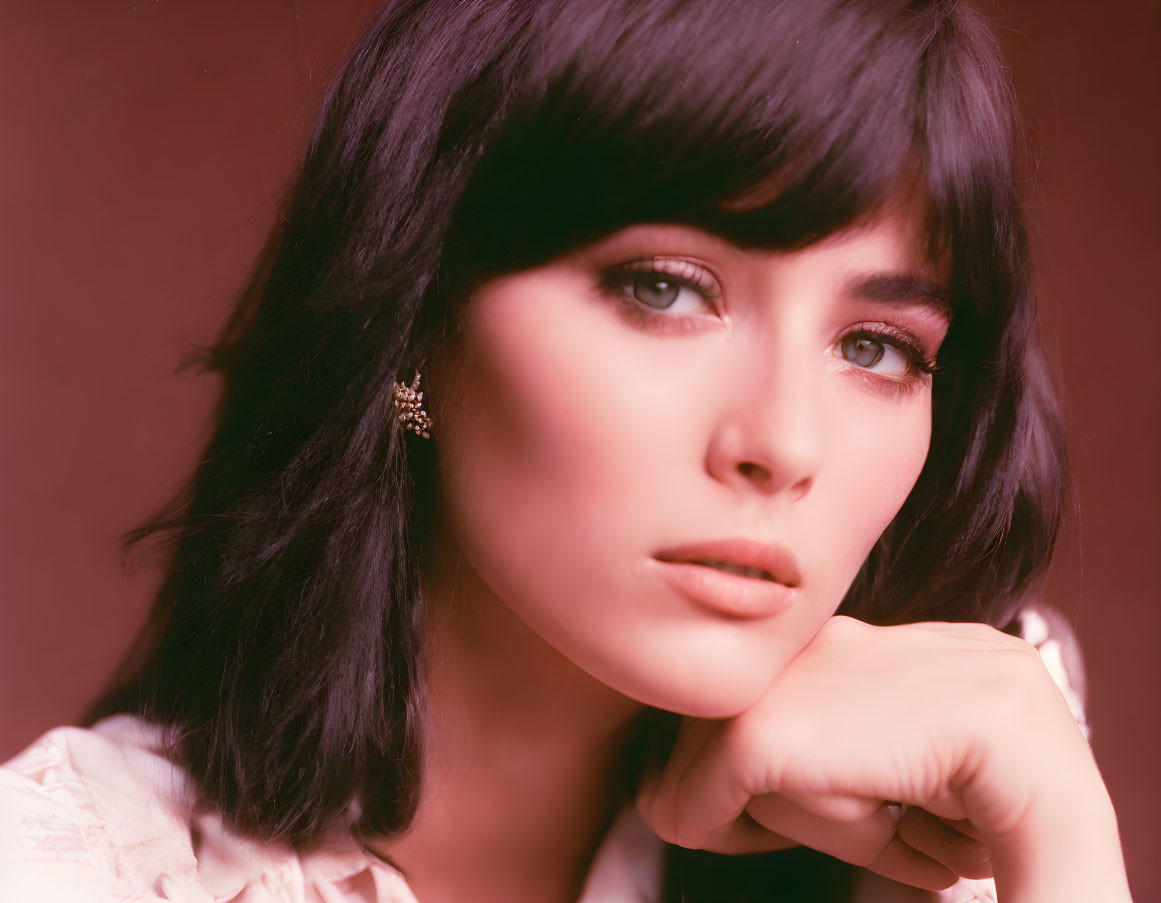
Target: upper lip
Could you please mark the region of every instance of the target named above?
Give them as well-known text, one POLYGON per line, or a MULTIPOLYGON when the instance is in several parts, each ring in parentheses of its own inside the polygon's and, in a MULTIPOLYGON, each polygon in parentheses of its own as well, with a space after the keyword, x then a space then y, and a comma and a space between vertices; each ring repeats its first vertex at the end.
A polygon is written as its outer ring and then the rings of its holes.
POLYGON ((773 543, 759 541, 747 538, 733 538, 721 540, 693 543, 663 550, 654 556, 662 562, 696 562, 713 561, 729 563, 752 568, 759 568, 769 573, 775 581, 790 587, 797 587, 802 581, 795 556, 786 547, 773 543))

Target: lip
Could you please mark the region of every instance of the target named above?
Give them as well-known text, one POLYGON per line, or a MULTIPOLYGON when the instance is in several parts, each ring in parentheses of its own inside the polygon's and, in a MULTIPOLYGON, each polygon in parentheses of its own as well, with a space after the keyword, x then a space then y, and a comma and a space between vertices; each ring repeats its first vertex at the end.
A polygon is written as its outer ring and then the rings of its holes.
POLYGON ((792 553, 782 546, 745 539, 726 540, 693 544, 661 551, 654 556, 663 577, 681 593, 694 601, 724 613, 741 617, 768 617, 787 609, 795 598, 801 579, 797 563, 792 553), (718 561, 766 571, 775 579, 769 580, 733 574, 700 564, 696 561, 718 561))
POLYGON ((775 615, 789 608, 798 590, 777 582, 731 574, 710 567, 689 562, 669 562, 653 559, 660 569, 660 575, 679 592, 696 603, 724 614, 742 618, 763 618, 775 615))
POLYGON ((692 562, 700 560, 710 560, 731 563, 745 567, 762 569, 770 574, 776 582, 791 588, 797 587, 802 581, 795 556, 786 548, 778 544, 761 542, 746 538, 733 538, 724 540, 695 543, 663 550, 654 556, 662 562, 692 562))

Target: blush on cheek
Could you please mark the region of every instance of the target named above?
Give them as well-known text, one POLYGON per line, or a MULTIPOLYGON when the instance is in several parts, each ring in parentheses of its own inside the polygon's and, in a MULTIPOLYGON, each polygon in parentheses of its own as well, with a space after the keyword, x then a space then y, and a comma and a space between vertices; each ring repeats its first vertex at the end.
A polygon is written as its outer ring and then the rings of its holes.
POLYGON ((472 454, 502 450, 506 464, 518 475, 526 495, 529 479, 552 481, 552 491, 568 490, 561 478, 589 483, 592 489, 602 484, 601 462, 609 459, 619 426, 639 418, 639 413, 616 410, 624 394, 609 358, 617 359, 616 339, 623 328, 600 306, 579 305, 566 295, 572 285, 549 272, 529 272, 487 284, 473 298, 467 325, 470 353, 465 355, 455 389, 458 426, 472 421, 472 454))
POLYGON ((914 487, 925 462, 930 442, 930 408, 923 406, 908 415, 907 419, 895 424, 899 441, 881 446, 880 453, 869 460, 871 478, 868 488, 870 493, 867 510, 879 512, 880 516, 875 532, 876 539, 893 519, 914 487))
POLYGON ((481 288, 467 309, 462 341, 441 360, 442 377, 432 390, 437 409, 437 430, 446 501, 454 523, 472 534, 461 539, 482 553, 548 556, 555 552, 546 546, 546 533, 577 536, 579 524, 563 523, 607 496, 610 431, 606 406, 612 392, 599 354, 577 351, 601 344, 600 335, 592 335, 592 321, 576 303, 557 297, 561 287, 528 272, 509 279, 497 279, 481 288))

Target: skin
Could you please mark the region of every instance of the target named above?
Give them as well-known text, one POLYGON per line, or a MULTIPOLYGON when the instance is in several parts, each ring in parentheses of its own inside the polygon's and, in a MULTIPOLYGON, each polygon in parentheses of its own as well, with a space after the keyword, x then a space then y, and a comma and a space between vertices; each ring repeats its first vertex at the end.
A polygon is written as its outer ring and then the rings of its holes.
POLYGON ((842 334, 861 323, 887 323, 914 333, 933 358, 948 324, 922 303, 890 305, 857 297, 850 286, 866 273, 931 273, 907 216, 897 211, 873 227, 841 234, 794 254, 745 251, 697 230, 673 226, 637 226, 541 267, 494 280, 477 290, 468 306, 462 338, 431 370, 448 537, 485 585, 551 646, 600 682, 642 703, 686 714, 725 718, 748 708, 834 611, 869 550, 905 500, 925 460, 930 438, 930 392, 928 380, 903 383, 904 357, 892 347, 871 372, 834 354, 842 334), (801 578, 793 606, 775 618, 741 619, 715 614, 680 597, 659 576, 655 554, 674 545, 738 536, 784 544, 796 557, 801 578), (719 310, 687 288, 667 311, 651 311, 633 297, 614 300, 598 288, 602 272, 628 261, 661 256, 698 261, 720 289, 719 310))
MULTIPOLYGON (((980 700, 979 681, 952 680, 937 648, 949 640, 893 628, 848 627, 833 615, 862 561, 909 494, 926 458, 931 431, 930 379, 912 370, 898 336, 910 336, 919 358, 934 359, 948 326, 947 317, 921 293, 883 301, 867 291, 868 277, 939 280, 938 269, 923 257, 916 207, 901 197, 874 218, 796 252, 746 251, 704 232, 673 225, 640 224, 533 268, 486 282, 468 300, 459 331, 424 371, 440 469, 442 508, 427 574, 428 635, 424 781, 419 811, 407 832, 376 844, 401 867, 420 900, 575 900, 594 849, 626 793, 617 776, 643 713, 653 706, 688 716, 665 774, 650 776, 637 801, 657 833, 671 842, 733 852, 807 843, 910 884, 941 887, 987 861, 971 812, 948 803, 938 828, 908 816, 909 846, 884 827, 882 801, 946 795, 947 772, 928 768, 932 733, 946 728, 954 694, 980 700), (675 545, 730 537, 781 543, 795 556, 799 577, 790 605, 744 617, 692 599, 670 586, 656 555, 675 545), (926 711, 925 728, 910 731, 905 761, 938 776, 919 790, 901 786, 875 705, 886 718, 910 724, 926 711), (907 695, 907 656, 930 668, 930 686, 953 694, 907 695), (852 748, 843 725, 858 711, 857 757, 811 755, 829 730, 837 750, 852 748), (767 753, 793 735, 800 758, 771 762, 767 753), (949 863, 938 858, 949 833, 960 839, 949 863), (860 350, 849 337, 860 330, 881 333, 860 350), (703 290, 673 287, 675 274, 694 279, 703 290), (667 276, 631 274, 645 261, 667 276), (851 710, 834 707, 836 679, 851 710), (772 736, 771 723, 801 732, 772 736)), ((987 799, 1001 817, 1016 803, 1000 790, 987 799)), ((1034 859, 1023 836, 1010 845, 1021 864, 1034 859)), ((1096 771, 1078 748, 1068 772, 1096 771)), ((1008 885, 1036 890, 1034 876, 1008 885)), ((967 731, 957 752, 979 740, 967 731)))
POLYGON ((718 722, 689 719, 663 774, 646 781, 638 801, 657 832, 672 843, 733 853, 775 848, 781 838, 811 846, 899 882, 930 889, 947 887, 959 877, 994 877, 1002 902, 1129 900, 1114 812, 1089 749, 1059 691, 1033 646, 981 624, 925 623, 880 629, 845 617, 832 618, 751 709, 738 718, 718 722), (886 801, 900 801, 908 806, 898 824, 886 801))

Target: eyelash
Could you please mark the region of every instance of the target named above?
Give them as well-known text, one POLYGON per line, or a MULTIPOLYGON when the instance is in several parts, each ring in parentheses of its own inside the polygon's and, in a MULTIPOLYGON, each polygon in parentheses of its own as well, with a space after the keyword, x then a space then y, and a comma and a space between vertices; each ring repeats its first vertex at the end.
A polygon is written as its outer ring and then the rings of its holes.
MULTIPOLYGON (((692 326, 691 318, 672 315, 659 308, 653 310, 633 296, 633 277, 654 276, 697 293, 711 310, 720 315, 720 291, 714 278, 696 263, 678 258, 668 262, 653 257, 623 263, 602 273, 599 285, 600 290, 622 303, 625 311, 638 326, 657 332, 688 331, 692 326), (694 274, 705 274, 699 281, 694 274), (675 272, 679 265, 685 272, 675 272)), ((895 348, 903 354, 907 364, 906 373, 896 376, 880 375, 869 369, 852 365, 856 371, 875 381, 878 387, 892 396, 912 391, 929 382, 933 374, 941 370, 934 359, 927 356, 919 340, 911 332, 888 324, 867 322, 855 325, 839 336, 837 348, 850 337, 861 337, 895 348)))
POLYGON ((633 296, 633 277, 652 276, 696 293, 716 315, 721 315, 717 301, 721 293, 716 280, 702 267, 691 261, 680 258, 666 260, 658 258, 644 258, 618 265, 602 274, 599 287, 605 293, 622 303, 627 314, 640 326, 660 332, 683 331, 690 326, 690 318, 667 313, 661 308, 651 308, 633 296))
MULTIPOLYGON (((843 333, 838 340, 838 345, 851 337, 865 337, 875 342, 896 348, 903 354, 907 363, 907 371, 899 376, 877 375, 876 378, 887 383, 887 389, 892 388, 891 384, 900 389, 911 389, 929 381, 934 374, 942 369, 933 358, 927 356, 919 340, 908 331, 885 323, 861 323, 843 333)), ((874 375, 874 371, 854 365, 857 371, 874 375)))

